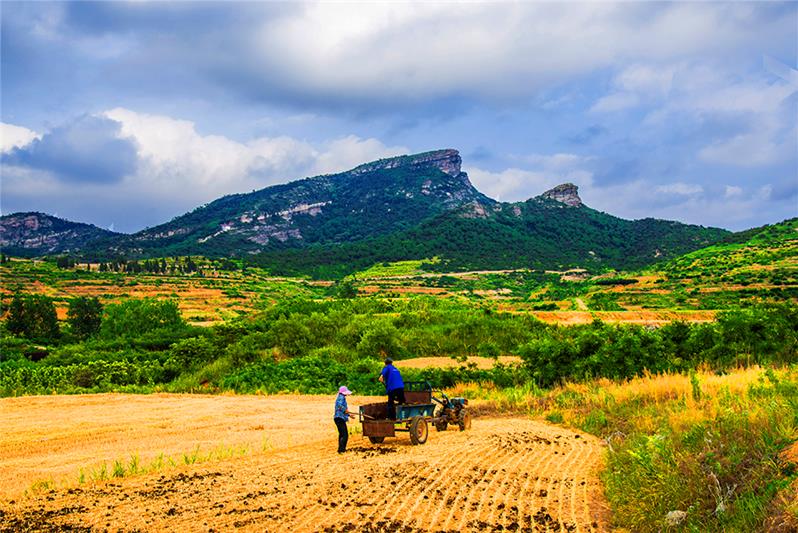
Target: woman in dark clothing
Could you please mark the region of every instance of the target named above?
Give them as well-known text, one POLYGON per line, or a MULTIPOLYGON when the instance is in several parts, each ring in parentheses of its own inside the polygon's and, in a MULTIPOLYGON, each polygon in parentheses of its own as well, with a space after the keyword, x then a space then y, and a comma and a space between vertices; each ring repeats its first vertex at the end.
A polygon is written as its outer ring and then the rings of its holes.
POLYGON ((335 408, 334 421, 338 430, 339 435, 338 446, 338 454, 345 453, 348 440, 348 435, 347 422, 350 417, 356 416, 349 412, 346 397, 352 394, 350 390, 345 386, 340 386, 338 394, 335 403, 335 408))

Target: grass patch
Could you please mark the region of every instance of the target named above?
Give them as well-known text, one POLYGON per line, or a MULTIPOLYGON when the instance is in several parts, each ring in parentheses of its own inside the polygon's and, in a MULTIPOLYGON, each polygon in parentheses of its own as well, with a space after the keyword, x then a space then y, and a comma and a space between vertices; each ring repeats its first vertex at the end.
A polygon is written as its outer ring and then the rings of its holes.
POLYGON ((721 375, 705 372, 682 374, 651 375, 620 382, 604 379, 583 383, 570 383, 548 391, 530 388, 498 389, 490 386, 462 385, 454 388, 453 393, 490 400, 499 409, 542 416, 548 421, 578 428, 605 439, 608 444, 607 467, 603 476, 615 526, 632 531, 661 531, 676 528, 686 531, 761 531, 778 516, 782 523, 798 526, 798 510, 795 504, 798 473, 794 464, 788 465, 779 456, 798 439, 798 365, 781 369, 752 368, 721 375))
MULTIPOLYGON (((234 446, 220 445, 208 451, 202 451, 199 446, 190 451, 171 456, 161 453, 148 463, 144 464, 138 454, 133 454, 125 459, 117 459, 90 467, 80 468, 76 479, 78 484, 107 481, 111 479, 118 479, 164 471, 176 468, 180 465, 190 465, 216 461, 243 456, 251 453, 250 447, 246 445, 234 446)), ((55 489, 58 484, 52 479, 35 481, 25 494, 36 494, 55 489)), ((264 452, 272 448, 268 440, 264 440, 261 447, 264 452)), ((63 485, 72 485, 68 479, 63 485)))

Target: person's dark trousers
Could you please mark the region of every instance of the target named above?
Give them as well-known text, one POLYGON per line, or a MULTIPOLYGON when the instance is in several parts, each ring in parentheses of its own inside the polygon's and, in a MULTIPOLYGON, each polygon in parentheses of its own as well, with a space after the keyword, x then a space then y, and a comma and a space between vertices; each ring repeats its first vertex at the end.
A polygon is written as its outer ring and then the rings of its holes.
POLYGON ((338 418, 334 418, 334 421, 338 430, 339 435, 338 444, 338 453, 342 453, 346 451, 346 448, 348 440, 348 433, 346 421, 342 419, 338 418))
POLYGON ((388 415, 390 419, 396 419, 396 414, 395 403, 402 404, 406 403, 404 392, 404 388, 399 388, 388 391, 388 415))

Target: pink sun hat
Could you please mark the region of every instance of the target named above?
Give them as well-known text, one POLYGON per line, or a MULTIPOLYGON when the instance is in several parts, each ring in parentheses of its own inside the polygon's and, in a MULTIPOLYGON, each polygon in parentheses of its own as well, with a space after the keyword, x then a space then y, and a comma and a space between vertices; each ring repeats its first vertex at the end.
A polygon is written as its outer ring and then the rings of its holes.
POLYGON ((351 395, 353 393, 345 386, 341 386, 338 392, 341 394, 347 395, 351 395))

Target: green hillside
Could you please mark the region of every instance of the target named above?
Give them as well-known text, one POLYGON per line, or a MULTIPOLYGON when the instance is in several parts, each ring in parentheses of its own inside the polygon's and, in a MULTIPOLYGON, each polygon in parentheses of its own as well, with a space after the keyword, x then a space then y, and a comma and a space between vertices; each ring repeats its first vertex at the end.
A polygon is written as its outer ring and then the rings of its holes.
POLYGON ((660 268, 671 279, 699 279, 706 283, 714 282, 745 285, 758 284, 785 285, 798 283, 798 217, 778 223, 734 234, 723 241, 681 256, 663 264, 660 268))
POLYGON ((497 204, 490 209, 476 211, 472 205, 437 216, 407 231, 361 242, 334 246, 321 246, 265 252, 254 257, 256 263, 280 274, 308 274, 320 277, 335 277, 367 268, 375 263, 438 257, 441 261, 424 266, 430 270, 441 271, 510 269, 514 268, 555 269, 582 267, 596 271, 637 268, 696 249, 718 240, 729 234, 724 230, 651 219, 628 221, 585 207, 570 207, 556 201, 538 197, 518 204, 497 204))

